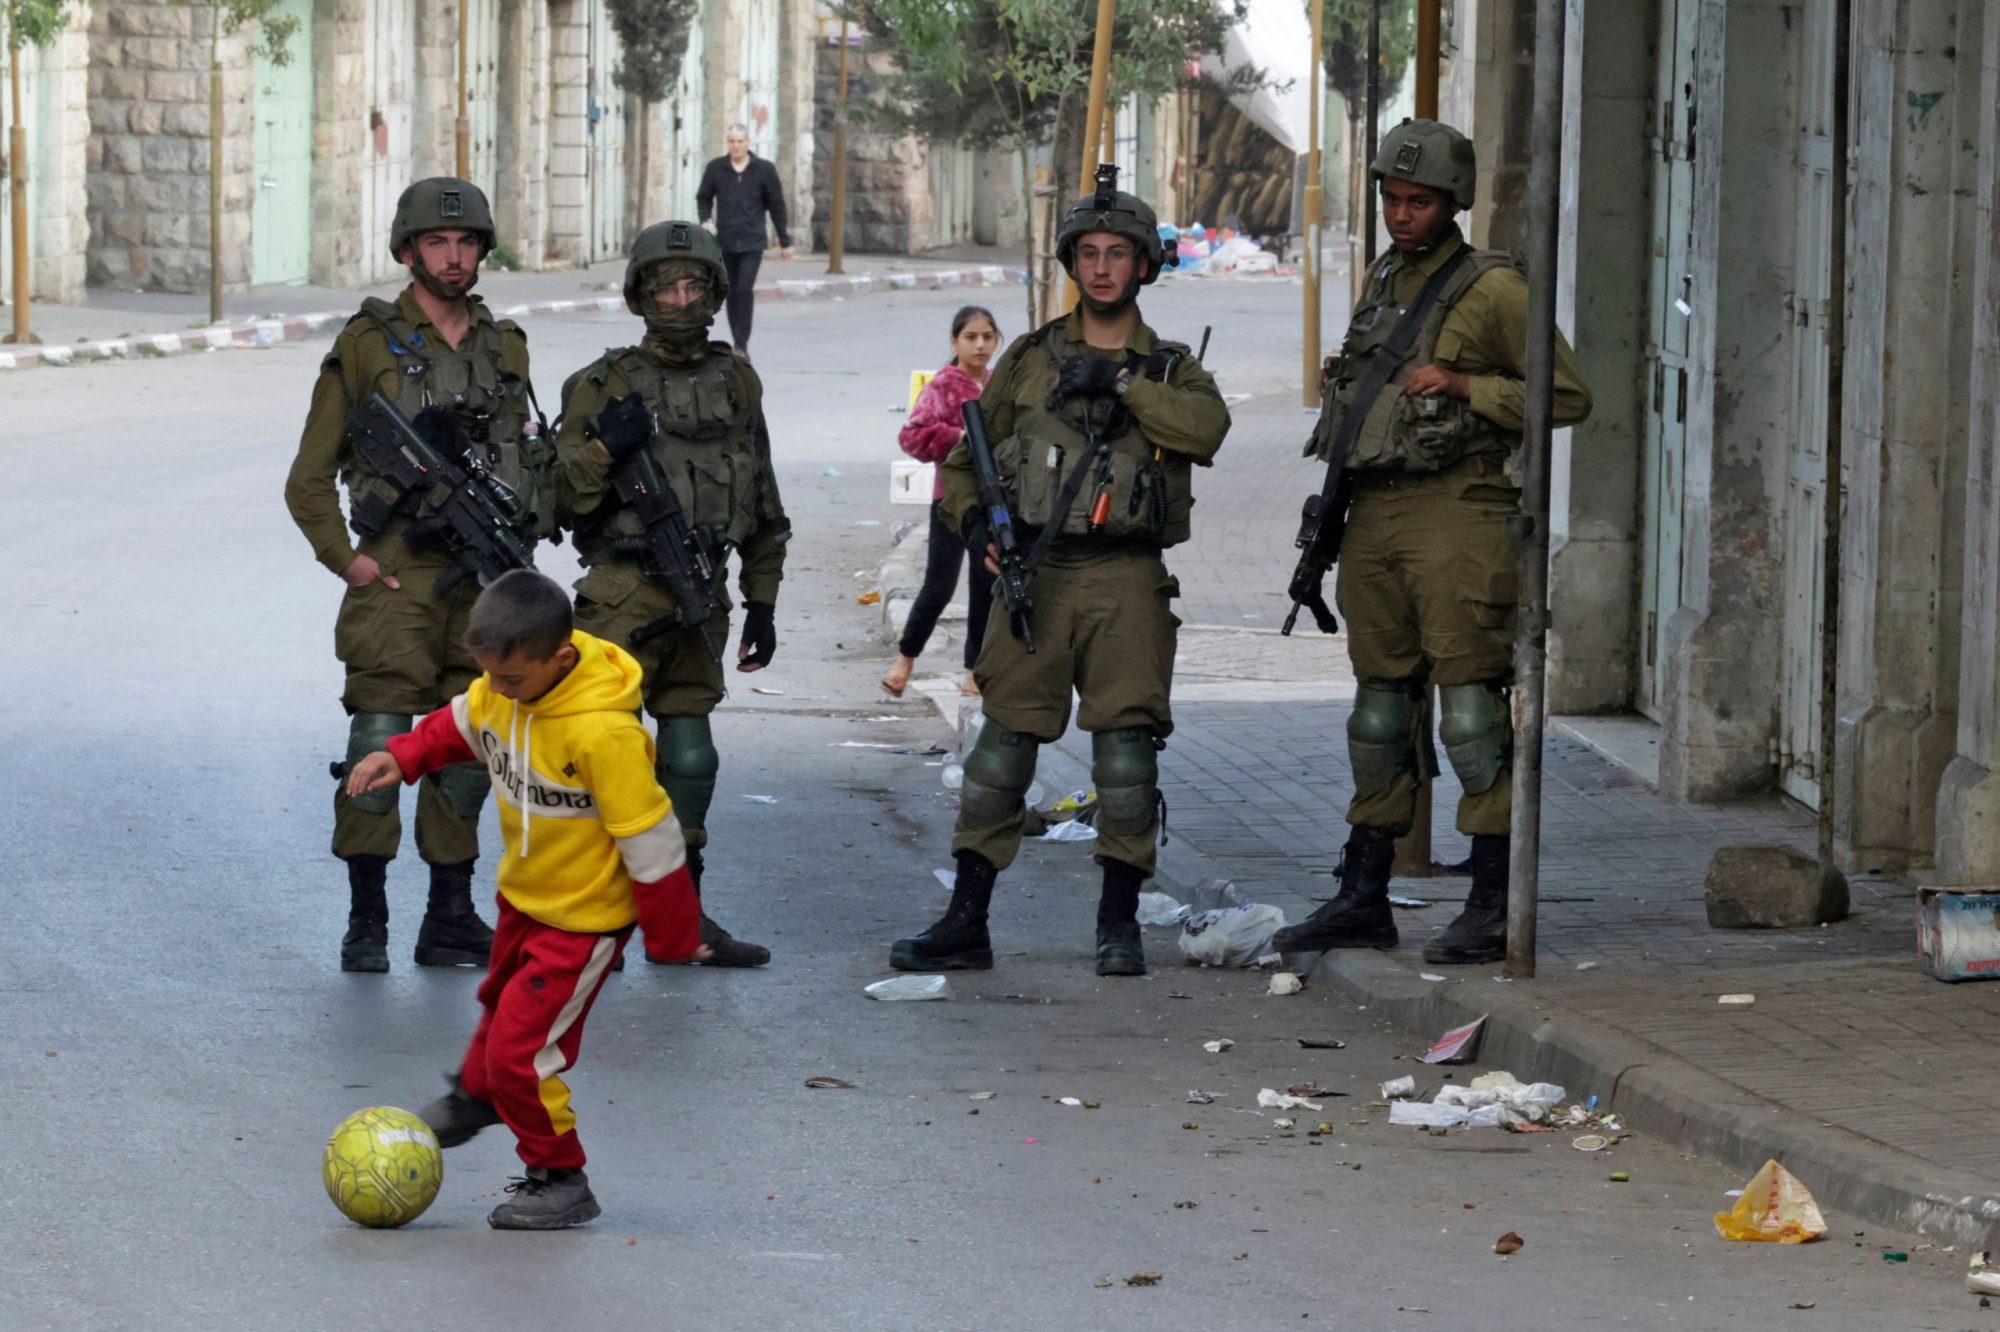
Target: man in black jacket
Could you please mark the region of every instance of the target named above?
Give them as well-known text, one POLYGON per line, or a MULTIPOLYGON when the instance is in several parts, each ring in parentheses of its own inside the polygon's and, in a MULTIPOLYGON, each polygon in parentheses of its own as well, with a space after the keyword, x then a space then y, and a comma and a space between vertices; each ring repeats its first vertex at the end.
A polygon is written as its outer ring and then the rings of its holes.
POLYGON ((735 352, 746 357, 754 306, 754 286, 767 242, 765 218, 767 211, 785 260, 793 258, 784 195, 774 164, 750 153, 748 127, 733 123, 726 131, 727 154, 712 159, 707 165, 697 193, 698 216, 703 226, 717 234, 728 275, 727 315, 735 352))

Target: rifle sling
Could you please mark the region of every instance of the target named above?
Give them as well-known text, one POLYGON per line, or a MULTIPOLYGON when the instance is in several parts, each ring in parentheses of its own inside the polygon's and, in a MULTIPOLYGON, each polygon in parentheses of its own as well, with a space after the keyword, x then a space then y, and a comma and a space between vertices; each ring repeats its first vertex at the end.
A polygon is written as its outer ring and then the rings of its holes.
POLYGON ((1470 246, 1462 244, 1428 277, 1415 300, 1404 312, 1389 339, 1372 353, 1368 368, 1341 421, 1329 453, 1329 502, 1354 440, 1365 423, 1374 402, 1392 378, 1417 337, 1432 306, 1456 270, 1472 253, 1470 246))

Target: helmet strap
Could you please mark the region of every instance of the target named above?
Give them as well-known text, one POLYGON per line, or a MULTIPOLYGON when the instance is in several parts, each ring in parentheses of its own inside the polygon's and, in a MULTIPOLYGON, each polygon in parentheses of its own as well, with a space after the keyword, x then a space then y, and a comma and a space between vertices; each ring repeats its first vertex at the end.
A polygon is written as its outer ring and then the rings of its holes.
MULTIPOLYGON (((1144 280, 1143 275, 1136 273, 1118 296, 1107 301, 1094 298, 1079 285, 1079 298, 1083 306, 1095 317, 1101 320, 1116 320, 1133 307, 1144 280)), ((1073 280, 1076 276, 1072 269, 1070 275, 1073 280)))
POLYGON ((475 263, 467 280, 461 284, 447 283, 436 277, 424 266, 420 251, 413 237, 407 244, 410 257, 407 266, 414 280, 428 292, 442 300, 452 301, 464 299, 478 283, 478 262, 475 263))

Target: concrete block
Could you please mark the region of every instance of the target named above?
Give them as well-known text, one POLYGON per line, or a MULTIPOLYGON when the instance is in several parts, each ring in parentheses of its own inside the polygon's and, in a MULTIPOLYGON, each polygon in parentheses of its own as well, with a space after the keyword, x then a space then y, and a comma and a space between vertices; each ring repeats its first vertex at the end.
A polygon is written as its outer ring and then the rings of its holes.
POLYGON ((208 106, 204 102, 198 105, 185 103, 169 104, 164 107, 162 130, 165 134, 189 138, 205 137, 209 132, 210 115, 208 106))
POLYGON ((112 67, 92 68, 91 75, 96 88, 93 96, 111 100, 137 100, 145 98, 148 75, 143 71, 112 67))
POLYGON ((1829 869, 1823 877, 1818 860, 1782 846, 1741 846, 1720 848, 1711 861, 1705 880, 1705 906, 1712 929, 1801 928, 1845 919, 1850 909, 1847 879, 1836 869, 1829 869))
POLYGON ((172 39, 144 37, 133 37, 123 43, 123 62, 128 68, 151 71, 180 69, 183 65, 181 43, 172 39))
MULTIPOLYGON (((151 71, 144 74, 144 92, 140 95, 149 100, 167 103, 198 104, 204 117, 203 132, 206 132, 206 118, 208 103, 208 74, 182 71, 151 71)), ((128 76, 137 75, 138 71, 128 71, 128 76)))

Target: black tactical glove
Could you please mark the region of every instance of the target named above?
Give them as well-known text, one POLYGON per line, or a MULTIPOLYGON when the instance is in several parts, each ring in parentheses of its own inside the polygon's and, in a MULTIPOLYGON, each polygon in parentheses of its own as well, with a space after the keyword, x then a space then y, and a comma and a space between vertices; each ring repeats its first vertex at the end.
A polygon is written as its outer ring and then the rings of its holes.
POLYGON ((652 431, 651 417, 642 400, 636 393, 609 400, 598 416, 590 425, 590 433, 603 445, 615 464, 621 463, 650 442, 652 431))
POLYGON ((961 526, 961 536, 968 550, 979 560, 983 562, 987 546, 992 543, 993 539, 988 516, 983 508, 975 506, 967 514, 961 526))
POLYGON ((775 605, 770 603, 746 602, 744 623, 739 652, 738 670, 752 671, 768 665, 774 656, 776 646, 775 625, 775 605))
POLYGON ((1120 360, 1085 354, 1072 357, 1064 362, 1059 371, 1056 393, 1061 398, 1096 398, 1116 395, 1121 374, 1124 368, 1120 360))
POLYGON ((448 458, 461 458, 467 450, 467 440, 463 423, 456 413, 446 408, 433 405, 423 408, 411 422, 413 429, 448 458))

